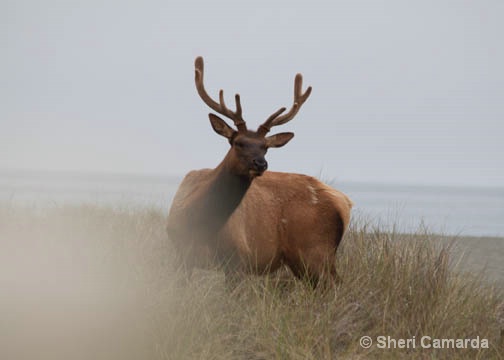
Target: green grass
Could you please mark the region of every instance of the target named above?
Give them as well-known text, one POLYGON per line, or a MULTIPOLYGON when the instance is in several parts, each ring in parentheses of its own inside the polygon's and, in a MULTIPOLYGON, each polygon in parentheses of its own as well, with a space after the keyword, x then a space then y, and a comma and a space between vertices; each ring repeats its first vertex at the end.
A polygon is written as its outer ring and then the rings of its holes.
POLYGON ((315 290, 295 279, 285 270, 268 277, 247 277, 231 294, 224 288, 223 273, 215 271, 196 271, 188 283, 174 266, 175 255, 164 232, 166 214, 154 209, 114 209, 89 205, 56 207, 49 209, 26 209, 9 206, 0 206, 0 282, 4 295, 0 300, 0 313, 5 315, 0 325, 0 358, 165 359, 278 359, 391 358, 446 359, 459 358, 503 359, 504 347, 501 331, 504 327, 504 300, 502 286, 493 285, 482 273, 472 274, 453 258, 450 239, 421 230, 414 234, 390 233, 355 221, 338 251, 338 270, 344 280, 341 286, 325 291, 315 290), (424 334, 434 338, 487 338, 490 349, 422 349, 419 342, 424 334), (416 349, 363 349, 358 342, 363 334, 375 339, 382 335, 394 338, 416 338, 416 349))

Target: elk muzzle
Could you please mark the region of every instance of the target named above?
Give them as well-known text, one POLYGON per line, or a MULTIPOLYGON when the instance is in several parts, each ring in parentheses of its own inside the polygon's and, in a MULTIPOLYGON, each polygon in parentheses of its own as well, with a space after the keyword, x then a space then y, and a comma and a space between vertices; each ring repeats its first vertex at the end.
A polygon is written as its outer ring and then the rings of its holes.
POLYGON ((263 158, 254 158, 252 161, 252 165, 250 170, 250 174, 253 176, 259 176, 263 174, 267 169, 268 165, 267 161, 263 158))

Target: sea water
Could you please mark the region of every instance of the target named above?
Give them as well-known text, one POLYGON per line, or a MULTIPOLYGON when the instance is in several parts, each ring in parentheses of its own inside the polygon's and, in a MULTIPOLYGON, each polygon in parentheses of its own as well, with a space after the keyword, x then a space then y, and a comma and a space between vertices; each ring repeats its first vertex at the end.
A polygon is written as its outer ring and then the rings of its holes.
MULTIPOLYGON (((394 228, 401 232, 412 232, 424 226, 431 231, 452 235, 483 236, 504 236, 504 187, 486 187, 435 186, 338 182, 334 182, 330 185, 348 194, 355 204, 352 216, 373 225, 377 224, 386 229, 394 228)), ((0 171, 0 203, 27 206, 48 206, 85 203, 121 207, 156 207, 167 213, 182 176, 158 176, 67 172, 25 171, 5 171, 0 171)))

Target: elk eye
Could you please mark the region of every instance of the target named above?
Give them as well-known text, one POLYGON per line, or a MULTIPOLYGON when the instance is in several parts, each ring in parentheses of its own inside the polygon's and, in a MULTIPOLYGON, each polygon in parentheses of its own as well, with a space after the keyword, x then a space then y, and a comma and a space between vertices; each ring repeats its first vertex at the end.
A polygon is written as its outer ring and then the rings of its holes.
POLYGON ((243 144, 245 143, 241 142, 237 141, 239 142, 235 142, 235 146, 241 148, 245 145, 243 144))

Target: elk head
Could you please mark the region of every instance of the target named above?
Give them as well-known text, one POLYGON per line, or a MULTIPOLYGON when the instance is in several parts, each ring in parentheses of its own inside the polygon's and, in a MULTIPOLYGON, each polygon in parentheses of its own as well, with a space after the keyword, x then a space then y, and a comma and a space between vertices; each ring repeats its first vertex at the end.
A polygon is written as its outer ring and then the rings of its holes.
POLYGON ((245 121, 242 116, 242 110, 239 93, 235 95, 236 110, 232 111, 225 105, 223 90, 219 91, 219 102, 214 101, 205 90, 203 81, 204 73, 204 64, 202 56, 195 59, 195 82, 198 93, 203 101, 214 111, 232 120, 236 127, 236 131, 223 120, 215 114, 209 113, 211 125, 216 133, 228 139, 231 146, 225 162, 231 172, 239 176, 251 178, 262 175, 268 166, 265 156, 268 148, 281 147, 290 141, 295 135, 291 132, 280 133, 269 136, 265 136, 273 126, 284 124, 293 119, 303 104, 310 95, 312 88, 308 87, 306 91, 302 93, 302 74, 297 74, 295 78, 294 95, 294 101, 290 110, 283 114, 287 108, 283 107, 274 113, 255 131, 248 130, 245 121))

